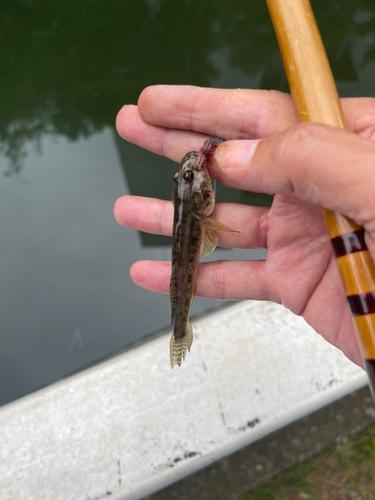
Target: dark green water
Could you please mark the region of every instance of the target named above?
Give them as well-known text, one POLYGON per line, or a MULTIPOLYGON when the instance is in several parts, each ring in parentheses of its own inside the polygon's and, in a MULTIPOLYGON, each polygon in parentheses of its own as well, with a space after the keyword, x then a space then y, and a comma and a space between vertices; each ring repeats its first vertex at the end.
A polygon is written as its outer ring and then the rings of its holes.
MULTIPOLYGON (((143 151, 121 140, 114 130, 115 116, 123 104, 136 102, 143 87, 157 83, 287 90, 287 83, 265 3, 259 0, 247 1, 148 0, 130 1, 13 0, 0 5, 0 294, 0 405, 15 399, 122 348, 169 324, 170 314, 168 297, 139 289, 130 281, 128 269, 138 259, 169 259, 169 240, 121 228, 114 222, 112 210, 115 199, 126 193, 170 199, 171 180, 176 167, 172 162, 143 151)), ((341 96, 375 96, 375 5, 373 0, 312 1, 341 96)), ((268 203, 266 199, 219 187, 218 199, 255 203, 268 203)), ((264 251, 252 252, 221 250, 213 258, 264 258, 264 251)), ((193 313, 197 314, 221 304, 201 299, 195 301, 193 313)))

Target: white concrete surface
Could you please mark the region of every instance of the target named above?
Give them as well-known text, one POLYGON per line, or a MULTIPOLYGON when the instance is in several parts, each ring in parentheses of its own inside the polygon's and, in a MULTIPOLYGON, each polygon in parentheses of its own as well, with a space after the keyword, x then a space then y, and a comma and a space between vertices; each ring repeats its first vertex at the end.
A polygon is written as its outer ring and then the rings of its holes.
POLYGON ((195 323, 195 337, 191 351, 182 367, 171 370, 169 363, 169 333, 19 400, 0 408, 0 500, 114 500, 137 499, 184 476, 339 397, 368 383, 364 372, 318 336, 299 318, 277 305, 263 302, 243 302, 208 316, 195 323))

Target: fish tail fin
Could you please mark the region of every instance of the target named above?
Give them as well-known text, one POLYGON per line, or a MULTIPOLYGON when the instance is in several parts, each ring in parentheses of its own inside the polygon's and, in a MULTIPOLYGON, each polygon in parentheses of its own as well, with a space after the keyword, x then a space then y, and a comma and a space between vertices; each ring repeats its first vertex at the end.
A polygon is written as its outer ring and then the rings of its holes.
POLYGON ((187 325, 186 333, 181 339, 176 339, 173 332, 170 342, 170 357, 171 367, 173 368, 175 364, 181 365, 182 359, 185 359, 186 352, 190 350, 193 340, 193 330, 192 326, 189 322, 187 325))

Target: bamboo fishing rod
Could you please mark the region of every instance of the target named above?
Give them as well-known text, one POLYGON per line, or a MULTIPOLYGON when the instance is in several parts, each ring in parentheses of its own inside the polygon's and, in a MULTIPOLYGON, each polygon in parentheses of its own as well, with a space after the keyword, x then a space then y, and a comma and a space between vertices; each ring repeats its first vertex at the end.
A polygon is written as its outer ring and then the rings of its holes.
MULTIPOLYGON (((310 4, 308 0, 266 0, 280 49, 295 109, 300 122, 311 121, 347 129, 337 91, 326 54, 310 4)), ((364 240, 364 229, 347 217, 323 208, 323 213, 330 238, 357 336, 374 399, 375 399, 375 268, 364 240)))

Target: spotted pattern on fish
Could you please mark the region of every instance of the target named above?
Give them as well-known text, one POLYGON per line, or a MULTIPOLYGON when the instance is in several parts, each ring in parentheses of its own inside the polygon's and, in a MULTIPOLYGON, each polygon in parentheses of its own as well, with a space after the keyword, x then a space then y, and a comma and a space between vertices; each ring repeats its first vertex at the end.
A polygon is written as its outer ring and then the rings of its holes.
POLYGON ((172 273, 170 285, 170 296, 172 313, 171 320, 173 331, 170 344, 170 358, 172 369, 175 364, 180 365, 192 343, 193 337, 193 331, 189 321, 190 308, 194 297, 197 268, 202 252, 206 255, 213 251, 217 242, 217 236, 215 230, 228 231, 234 231, 213 219, 207 219, 214 209, 214 193, 206 166, 208 159, 222 139, 212 138, 207 141, 199 152, 189 152, 184 156, 174 177, 172 196, 174 211, 172 246, 172 273), (206 231, 209 231, 208 246, 204 249, 206 231), (210 229, 206 229, 209 224, 210 229))

